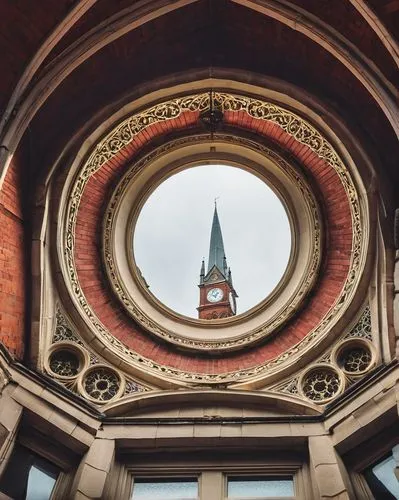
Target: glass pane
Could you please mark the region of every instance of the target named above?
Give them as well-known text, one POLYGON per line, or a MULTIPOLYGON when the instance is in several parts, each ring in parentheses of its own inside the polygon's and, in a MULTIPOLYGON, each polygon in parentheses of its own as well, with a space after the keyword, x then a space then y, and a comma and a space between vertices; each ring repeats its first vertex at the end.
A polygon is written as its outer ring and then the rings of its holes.
POLYGON ((24 499, 31 500, 49 500, 60 471, 54 464, 36 455, 30 450, 16 443, 12 454, 5 470, 0 480, 0 490, 10 498, 20 500, 24 499))
POLYGON ((372 468, 372 472, 391 494, 397 499, 399 499, 399 483, 395 476, 394 471, 396 464, 392 456, 391 456, 372 468))
POLYGON ((29 473, 26 498, 29 500, 48 500, 50 497, 56 481, 56 477, 44 472, 35 466, 32 466, 29 473))
POLYGON ((196 479, 192 479, 182 480, 178 479, 162 480, 141 480, 139 479, 134 481, 133 489, 132 500, 196 500, 198 497, 198 484, 196 479))
POLYGON ((281 498, 294 496, 294 489, 293 480, 288 478, 280 479, 242 478, 228 478, 228 498, 231 499, 250 498, 281 497, 281 498))

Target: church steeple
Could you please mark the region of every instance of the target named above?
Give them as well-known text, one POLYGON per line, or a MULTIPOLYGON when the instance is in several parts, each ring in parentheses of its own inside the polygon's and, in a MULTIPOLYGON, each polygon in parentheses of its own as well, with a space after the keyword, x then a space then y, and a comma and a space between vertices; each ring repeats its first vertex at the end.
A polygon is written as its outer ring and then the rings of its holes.
POLYGON ((211 232, 207 272, 205 275, 205 263, 203 259, 200 274, 200 304, 198 308, 200 319, 216 319, 225 318, 236 314, 236 300, 237 294, 234 289, 231 275, 231 271, 227 264, 220 222, 217 209, 216 200, 215 204, 211 232))
POLYGON ((217 266, 218 270, 225 274, 226 260, 223 239, 218 215, 216 202, 215 200, 215 205, 212 225, 211 234, 207 273, 211 270, 213 266, 217 266))

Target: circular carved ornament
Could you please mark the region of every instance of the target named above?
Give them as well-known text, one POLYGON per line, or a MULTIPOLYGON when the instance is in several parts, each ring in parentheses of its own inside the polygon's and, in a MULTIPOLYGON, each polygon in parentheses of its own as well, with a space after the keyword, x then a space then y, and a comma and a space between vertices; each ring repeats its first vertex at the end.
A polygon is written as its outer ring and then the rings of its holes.
POLYGON ((249 139, 230 135, 216 134, 212 143, 217 151, 212 157, 213 162, 228 162, 252 172, 269 184, 283 202, 290 220, 292 239, 292 248, 290 260, 283 278, 270 295, 258 305, 243 314, 222 320, 219 315, 213 316, 208 320, 198 320, 182 316, 169 309, 154 297, 145 285, 134 261, 132 246, 134 227, 141 208, 150 194, 149 186, 157 186, 164 179, 183 168, 203 161, 204 155, 209 159, 209 138, 205 136, 185 137, 170 142, 156 149, 133 165, 126 173, 114 190, 105 212, 103 238, 103 256, 108 278, 114 292, 120 303, 127 311, 145 330, 181 347, 205 351, 231 351, 253 344, 276 332, 297 311, 316 280, 321 258, 322 225, 317 202, 313 193, 300 171, 269 147, 249 139), (166 316, 168 328, 164 327, 166 316))
POLYGON ((70 381, 76 379, 79 374, 89 365, 89 358, 87 352, 75 343, 65 341, 54 343, 50 348, 45 362, 45 370, 51 375, 63 381, 70 381))
POLYGON ((312 367, 302 375, 299 381, 299 386, 302 394, 308 399, 313 402, 321 404, 326 404, 343 392, 345 387, 345 379, 342 373, 330 365, 326 364, 319 364, 312 367))
POLYGON ((107 403, 116 400, 123 394, 125 386, 125 381, 120 373, 106 365, 96 364, 86 370, 81 376, 78 381, 78 390, 85 398, 93 402, 101 404, 107 403))
MULTIPOLYGON (((279 335, 286 339, 278 345, 272 339, 270 343, 275 354, 271 356, 268 349, 269 344, 259 347, 257 359, 244 355, 239 370, 228 363, 213 360, 209 369, 207 359, 199 360, 190 369, 188 363, 180 364, 179 356, 170 357, 167 361, 157 358, 158 349, 149 349, 142 353, 138 344, 126 338, 126 329, 123 341, 107 321, 101 310, 85 294, 90 294, 87 286, 81 287, 81 275, 75 260, 76 227, 80 204, 86 188, 92 177, 105 165, 109 165, 148 127, 175 120, 185 113, 198 118, 198 114, 209 107, 209 94, 205 93, 175 98, 153 106, 137 113, 118 124, 108 135, 95 145, 91 153, 84 161, 69 186, 68 202, 61 205, 63 223, 59 225, 59 249, 63 248, 61 268, 71 297, 85 324, 96 335, 98 343, 122 361, 125 367, 131 367, 148 376, 158 377, 185 383, 195 383, 199 384, 244 382, 266 376, 280 370, 297 359, 325 336, 343 315, 351 301, 363 270, 368 242, 367 220, 362 214, 362 208, 358 198, 357 190, 349 172, 333 147, 312 125, 296 114, 275 104, 259 99, 215 91, 215 98, 226 117, 226 121, 234 119, 237 114, 259 124, 265 124, 277 132, 274 137, 277 142, 280 135, 288 137, 296 144, 306 149, 306 156, 312 156, 323 165, 328 174, 336 177, 335 183, 344 193, 343 204, 347 206, 350 214, 350 249, 347 243, 347 233, 343 250, 349 263, 342 266, 343 272, 337 276, 334 297, 326 299, 323 313, 306 323, 306 329, 296 330, 289 341, 283 330, 279 335)), ((147 321, 141 311, 137 310, 135 314, 147 321)), ((245 346, 246 338, 245 333, 240 340, 245 346)), ((205 342, 204 350, 213 348, 205 342)), ((187 345, 193 340, 187 339, 187 345)), ((124 306, 129 307, 128 301, 124 306)))
POLYGON ((360 376, 371 370, 376 365, 377 357, 374 346, 368 340, 356 338, 348 339, 336 346, 332 355, 335 363, 347 376, 354 377, 360 376))

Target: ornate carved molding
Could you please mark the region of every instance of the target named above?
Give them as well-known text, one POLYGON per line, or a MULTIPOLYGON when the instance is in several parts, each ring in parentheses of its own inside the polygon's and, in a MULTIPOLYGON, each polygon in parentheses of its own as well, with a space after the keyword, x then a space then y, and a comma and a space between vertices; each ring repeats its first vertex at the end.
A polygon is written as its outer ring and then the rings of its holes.
MULTIPOLYGON (((129 378, 120 372, 109 366, 89 349, 74 330, 58 304, 56 310, 54 330, 52 342, 45 361, 45 370, 47 374, 72 391, 93 402, 100 404, 107 402, 111 399, 121 399, 125 396, 135 393, 148 391, 149 388, 129 378), (101 398, 97 400, 93 397, 87 397, 87 391, 82 390, 83 383, 86 379, 86 375, 90 371, 92 379, 97 373, 106 370, 107 369, 115 372, 114 378, 119 380, 120 384, 112 398, 106 399, 103 394, 104 390, 101 393, 101 398)), ((92 392, 96 390, 91 388, 92 392)), ((110 371, 110 378, 112 374, 110 371)))
POLYGON ((357 322, 353 328, 342 338, 345 339, 356 337, 363 338, 372 341, 371 313, 370 307, 368 304, 363 311, 357 322))
POLYGON ((92 328, 107 347, 142 370, 148 371, 155 375, 190 383, 237 382, 247 380, 277 369, 289 360, 318 342, 323 335, 335 322, 351 301, 362 269, 363 253, 367 243, 366 232, 363 228, 361 217, 361 210, 356 188, 349 172, 333 147, 320 133, 316 128, 296 114, 275 104, 252 98, 217 91, 214 96, 223 112, 232 111, 243 111, 253 118, 270 121, 301 143, 306 145, 335 170, 345 190, 351 210, 352 230, 352 249, 350 270, 345 283, 333 306, 318 325, 300 342, 286 351, 281 355, 263 364, 229 373, 215 374, 192 373, 161 365, 131 350, 111 334, 99 320, 88 303, 80 286, 74 260, 75 226, 80 201, 89 178, 103 165, 114 156, 125 146, 131 142, 136 134, 145 129, 148 125, 175 118, 185 111, 200 112, 208 107, 210 94, 205 93, 178 98, 159 104, 126 119, 113 130, 96 146, 78 174, 70 192, 70 198, 65 215, 64 255, 67 278, 72 291, 74 300, 92 328))
MULTIPOLYGON (((375 348, 372 343, 371 320, 371 312, 368 303, 363 310, 355 325, 348 332, 344 332, 336 342, 334 346, 330 348, 312 364, 293 376, 273 386, 270 391, 280 393, 288 393, 302 398, 306 398, 306 392, 301 385, 303 385, 306 375, 313 372, 318 373, 318 368, 329 367, 335 371, 337 379, 345 380, 346 387, 348 387, 361 378, 369 373, 376 365, 378 360, 375 348)), ((340 394, 342 391, 338 391, 326 400, 320 396, 320 404, 324 404, 340 394)), ((317 377, 315 377, 312 383, 317 383, 317 377)), ((314 400, 315 395, 311 395, 311 399, 314 400)), ((321 368, 320 373, 324 372, 321 368)))
POLYGON ((321 260, 321 222, 317 203, 315 197, 303 176, 281 156, 268 147, 258 142, 240 137, 224 134, 214 134, 215 139, 224 142, 238 144, 262 154, 276 164, 296 187, 305 201, 309 216, 312 234, 311 241, 310 259, 305 268, 302 281, 288 301, 282 305, 278 313, 267 322, 254 329, 247 331, 237 338, 207 341, 188 338, 174 333, 153 320, 140 309, 124 284, 123 278, 119 273, 114 252, 113 230, 115 226, 118 209, 128 187, 134 179, 138 172, 145 168, 156 157, 161 156, 172 149, 177 149, 192 142, 199 143, 203 138, 197 136, 178 139, 156 149, 136 163, 125 175, 116 188, 105 211, 103 238, 103 251, 105 266, 110 283, 116 295, 131 316, 148 331, 166 340, 182 347, 200 350, 229 350, 249 345, 273 333, 296 312, 313 285, 315 281, 321 260))

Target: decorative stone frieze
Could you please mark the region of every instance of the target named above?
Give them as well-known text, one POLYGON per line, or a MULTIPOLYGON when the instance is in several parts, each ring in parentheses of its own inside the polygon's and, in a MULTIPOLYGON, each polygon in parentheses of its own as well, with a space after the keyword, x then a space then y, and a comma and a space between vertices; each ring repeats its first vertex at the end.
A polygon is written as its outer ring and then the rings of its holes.
POLYGON ((113 369, 89 349, 74 330, 66 316, 57 304, 56 309, 53 342, 48 350, 44 365, 46 373, 72 391, 77 393, 86 399, 97 404, 102 404, 119 399, 137 392, 147 391, 149 388, 125 376, 118 370, 113 369))
POLYGON ((319 404, 326 404, 342 393, 343 389, 348 387, 371 371, 378 364, 378 358, 376 350, 372 342, 371 319, 371 312, 368 303, 364 308, 357 322, 348 332, 344 332, 336 342, 334 346, 330 348, 307 368, 299 373, 281 383, 277 384, 270 389, 274 392, 288 393, 298 397, 304 397, 319 404))
MULTIPOLYGON (((130 161, 137 167, 143 162, 143 169, 132 170, 134 176, 150 164, 144 163, 155 153, 155 149, 142 153, 143 145, 149 145, 151 139, 162 136, 174 129, 180 132, 189 125, 195 125, 201 112, 209 106, 209 94, 201 93, 172 98, 131 115, 113 129, 85 155, 70 185, 64 188, 64 201, 59 211, 62 245, 65 251, 60 257, 68 292, 82 320, 103 347, 103 352, 129 366, 132 374, 158 384, 234 384, 267 381, 269 376, 276 380, 276 374, 290 369, 290 365, 308 353, 329 335, 336 339, 338 332, 331 333, 338 321, 348 310, 364 269, 368 244, 368 212, 367 199, 361 202, 358 189, 359 177, 355 181, 345 163, 329 140, 303 117, 275 103, 233 93, 215 92, 214 97, 224 116, 224 125, 244 129, 285 148, 310 175, 325 199, 329 247, 325 249, 327 261, 334 263, 330 270, 325 269, 316 292, 322 298, 312 297, 316 306, 268 341, 252 346, 252 353, 241 348, 260 333, 254 329, 244 332, 238 340, 236 358, 215 359, 203 356, 191 364, 179 348, 174 355, 169 355, 169 347, 147 335, 152 333, 181 347, 192 347, 185 338, 172 338, 164 320, 151 325, 139 305, 133 307, 132 314, 134 321, 120 313, 120 304, 114 305, 115 296, 104 301, 104 294, 108 293, 98 268, 88 276, 86 255, 92 255, 98 251, 93 242, 97 241, 102 223, 106 228, 112 214, 93 207, 96 199, 102 202, 124 167, 126 172, 130 161), (339 230, 341 223, 349 229, 343 232, 339 230)), ((114 287, 124 308, 132 304, 125 300, 123 288, 117 283, 114 287)), ((215 348, 204 341, 204 353, 215 348)), ((105 265, 112 264, 109 255, 105 252, 105 265)), ((272 323, 271 334, 282 325, 272 323)), ((294 316, 298 307, 293 307, 294 316)))

